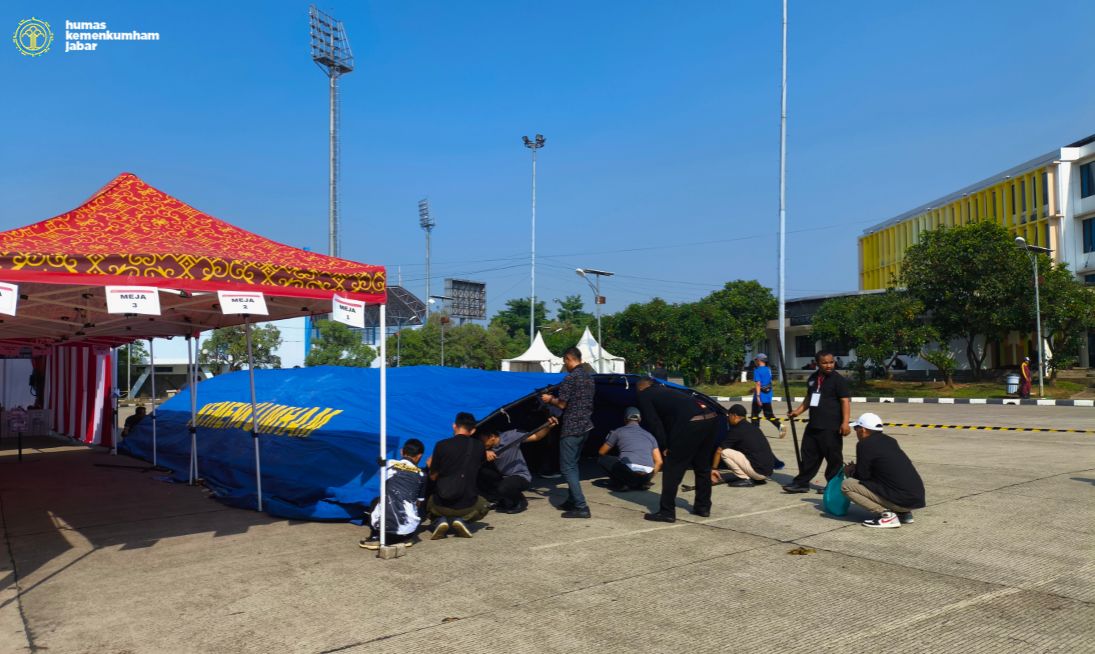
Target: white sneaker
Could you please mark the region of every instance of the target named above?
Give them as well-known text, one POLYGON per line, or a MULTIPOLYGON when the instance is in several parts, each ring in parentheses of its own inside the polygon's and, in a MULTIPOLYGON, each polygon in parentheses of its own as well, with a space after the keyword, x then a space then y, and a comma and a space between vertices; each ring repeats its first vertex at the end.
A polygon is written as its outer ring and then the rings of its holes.
POLYGON ((779 438, 782 439, 786 437, 787 433, 787 422, 782 422, 779 429, 779 438))
POLYGON ((874 528, 899 528, 901 523, 897 515, 889 510, 881 514, 876 518, 863 521, 862 526, 874 528))

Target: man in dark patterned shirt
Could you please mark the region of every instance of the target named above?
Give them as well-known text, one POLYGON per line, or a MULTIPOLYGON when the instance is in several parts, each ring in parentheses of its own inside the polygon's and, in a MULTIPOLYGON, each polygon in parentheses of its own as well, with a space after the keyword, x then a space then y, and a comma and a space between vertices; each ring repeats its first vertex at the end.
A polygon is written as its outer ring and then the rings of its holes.
POLYGON ((563 359, 568 374, 558 388, 558 396, 543 394, 540 399, 545 403, 562 409, 560 447, 560 470, 568 486, 568 496, 564 502, 556 506, 563 511, 562 518, 590 518, 591 514, 580 485, 579 459, 586 440, 593 427, 592 416, 595 385, 589 373, 582 365, 580 350, 572 346, 564 352, 563 359))

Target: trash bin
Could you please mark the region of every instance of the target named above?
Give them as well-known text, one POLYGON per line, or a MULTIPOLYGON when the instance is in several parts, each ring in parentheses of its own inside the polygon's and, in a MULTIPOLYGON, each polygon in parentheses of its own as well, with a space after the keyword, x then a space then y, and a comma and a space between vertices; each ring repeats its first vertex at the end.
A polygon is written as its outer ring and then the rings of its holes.
POLYGON ((1020 377, 1018 374, 1009 374, 1006 378, 1006 392, 1009 394, 1017 394, 1019 389, 1020 377))

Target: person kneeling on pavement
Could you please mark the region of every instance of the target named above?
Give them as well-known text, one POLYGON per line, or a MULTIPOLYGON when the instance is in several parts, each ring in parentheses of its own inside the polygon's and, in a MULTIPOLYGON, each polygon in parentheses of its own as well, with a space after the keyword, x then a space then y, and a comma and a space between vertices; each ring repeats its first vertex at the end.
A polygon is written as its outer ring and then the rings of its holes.
POLYGON ((430 540, 442 539, 451 528, 459 536, 469 539, 472 535, 466 523, 482 519, 489 511, 488 500, 478 495, 477 482, 479 472, 485 460, 485 447, 479 439, 474 437, 477 421, 471 413, 462 412, 457 414, 453 426, 454 436, 437 443, 428 463, 429 477, 433 484, 433 491, 427 503, 427 511, 435 519, 430 540))
POLYGON ((610 476, 609 489, 614 491, 643 490, 648 486, 652 479, 662 468, 663 460, 656 440, 653 435, 640 426, 641 412, 636 407, 628 407, 625 411, 625 425, 610 432, 604 444, 600 447, 598 463, 610 476), (614 449, 618 449, 618 457, 608 454, 614 449))
MULTIPOLYGON (((406 441, 401 448, 401 460, 388 460, 386 467, 386 486, 385 490, 386 508, 385 522, 386 544, 405 543, 408 547, 421 522, 420 511, 425 498, 426 482, 426 475, 417 465, 423 456, 424 446, 420 440, 412 438, 406 441)), ((373 503, 370 515, 372 534, 368 539, 361 540, 359 544, 363 548, 375 550, 380 548, 381 518, 381 498, 377 498, 373 503)))
POLYGON ((721 461, 733 474, 727 485, 734 487, 749 487, 766 483, 768 477, 773 473, 775 458, 766 438, 757 425, 746 420, 746 409, 740 404, 733 404, 728 411, 728 419, 729 425, 726 437, 716 450, 713 460, 712 483, 719 483, 723 480, 718 470, 721 461))
POLYGON ((876 514, 875 518, 863 521, 864 526, 878 528, 896 528, 913 522, 912 509, 925 507, 925 490, 923 482, 908 456, 902 450, 895 439, 883 433, 883 423, 877 414, 865 413, 852 424, 858 440, 856 448, 857 461, 845 465, 846 478, 841 489, 852 502, 876 514))
POLYGON ((534 432, 530 433, 515 429, 505 431, 499 434, 496 430, 480 432, 479 437, 486 449, 486 462, 480 469, 477 482, 479 489, 486 498, 495 503, 494 510, 500 513, 516 514, 528 509, 528 502, 522 493, 531 485, 531 473, 520 447, 523 442, 536 442, 545 437, 559 423, 555 417, 550 417, 547 423, 534 432))

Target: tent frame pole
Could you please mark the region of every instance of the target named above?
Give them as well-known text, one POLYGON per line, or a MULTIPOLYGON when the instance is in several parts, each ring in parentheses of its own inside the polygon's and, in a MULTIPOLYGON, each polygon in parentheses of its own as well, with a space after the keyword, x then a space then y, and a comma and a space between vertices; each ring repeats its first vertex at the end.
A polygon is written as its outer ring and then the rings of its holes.
POLYGON ((190 436, 190 452, 188 480, 188 485, 194 485, 196 476, 196 435, 195 412, 196 414, 195 388, 193 370, 193 352, 191 348, 191 336, 186 336, 186 346, 188 358, 187 367, 187 372, 188 388, 190 396, 191 412, 191 418, 188 428, 190 436))
MULTIPOLYGON (((112 349, 113 365, 112 384, 111 389, 112 411, 112 447, 111 454, 115 457, 118 453, 118 443, 120 431, 118 427, 119 392, 118 383, 118 356, 122 347, 119 346, 112 349)), ((128 355, 127 357, 127 366, 128 364, 128 355)))
POLYGON ((249 315, 245 319, 245 333, 247 350, 251 408, 251 434, 253 442, 256 482, 257 508, 259 512, 263 511, 260 445, 258 435, 257 410, 252 341, 252 328, 249 315))
POLYGON ((380 363, 379 367, 380 385, 380 422, 379 426, 380 438, 380 505, 381 509, 379 522, 380 530, 380 545, 382 549, 386 546, 386 528, 387 498, 386 494, 387 460, 387 366, 386 319, 386 304, 380 304, 379 309, 380 335, 380 363))
POLYGON ((153 466, 158 467, 157 431, 156 404, 156 377, 154 347, 154 339, 148 339, 150 359, 149 368, 150 366, 151 392, 151 400, 152 406, 151 410, 153 466))

